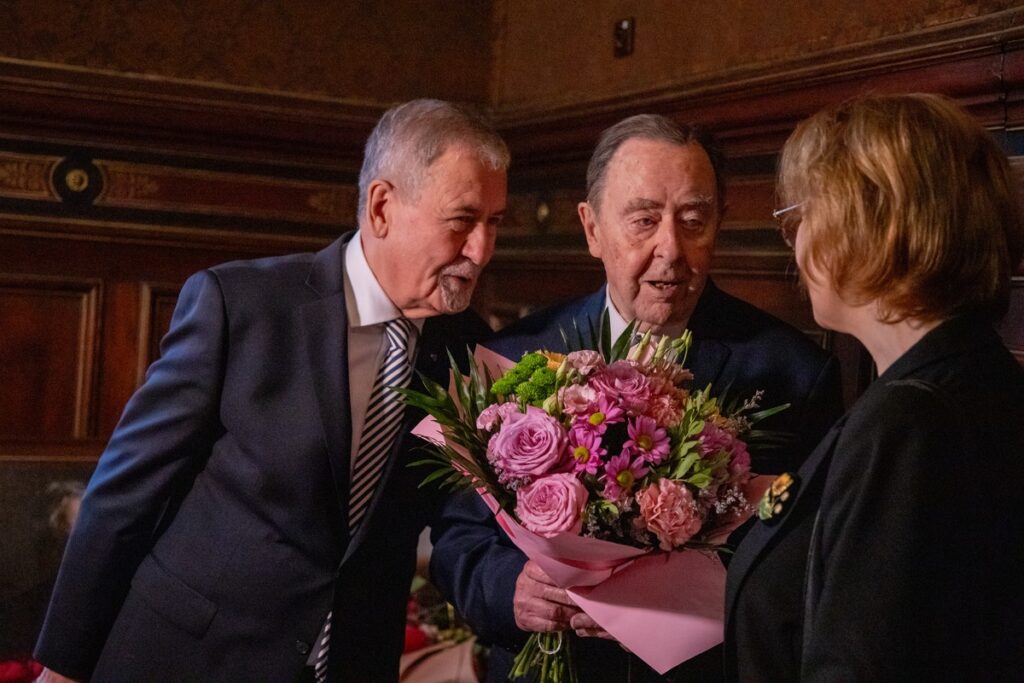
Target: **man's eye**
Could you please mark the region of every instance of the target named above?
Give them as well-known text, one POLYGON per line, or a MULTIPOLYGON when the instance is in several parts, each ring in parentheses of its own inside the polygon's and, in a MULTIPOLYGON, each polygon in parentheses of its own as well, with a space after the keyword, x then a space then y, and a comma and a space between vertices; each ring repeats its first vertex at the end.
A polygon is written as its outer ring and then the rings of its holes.
POLYGON ((501 226, 504 220, 504 216, 494 216, 489 218, 488 223, 491 226, 496 228, 501 226))
POLYGON ((688 231, 700 231, 704 229, 706 223, 703 219, 695 218, 689 218, 682 221, 683 228, 688 231))
POLYGON ((657 224, 657 220, 650 216, 640 216, 633 219, 632 223, 635 227, 643 229, 652 227, 657 224))

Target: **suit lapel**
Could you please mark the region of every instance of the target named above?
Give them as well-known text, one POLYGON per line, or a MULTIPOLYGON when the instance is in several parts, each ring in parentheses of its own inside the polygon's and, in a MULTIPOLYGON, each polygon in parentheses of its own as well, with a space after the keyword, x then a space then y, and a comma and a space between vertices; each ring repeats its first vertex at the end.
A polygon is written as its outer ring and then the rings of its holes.
POLYGON ((342 535, 347 534, 347 504, 349 489, 351 437, 351 422, 348 373, 347 322, 342 269, 344 246, 350 235, 342 238, 315 255, 307 284, 322 297, 306 304, 302 310, 309 365, 324 437, 325 455, 329 462, 339 508, 342 513, 342 535))
POLYGON ((736 598, 747 575, 774 536, 786 529, 793 510, 801 506, 812 481, 816 479, 822 466, 826 468, 837 439, 846 420, 844 415, 823 439, 801 467, 799 473, 800 483, 794 499, 788 503, 785 516, 775 524, 769 524, 757 521, 744 538, 728 567, 725 611, 727 628, 730 621, 736 598))

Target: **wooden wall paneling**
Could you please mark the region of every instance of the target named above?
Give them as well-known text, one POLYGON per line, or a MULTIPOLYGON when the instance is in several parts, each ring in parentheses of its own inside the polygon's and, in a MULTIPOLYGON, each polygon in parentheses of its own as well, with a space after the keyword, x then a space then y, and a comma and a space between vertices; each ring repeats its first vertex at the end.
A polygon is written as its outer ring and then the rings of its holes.
POLYGON ((23 439, 54 438, 81 438, 90 436, 95 428, 97 361, 102 343, 101 325, 98 317, 103 297, 102 283, 97 279, 45 277, 34 274, 0 274, 0 345, 0 375, 5 390, 0 396, 0 437, 23 439))

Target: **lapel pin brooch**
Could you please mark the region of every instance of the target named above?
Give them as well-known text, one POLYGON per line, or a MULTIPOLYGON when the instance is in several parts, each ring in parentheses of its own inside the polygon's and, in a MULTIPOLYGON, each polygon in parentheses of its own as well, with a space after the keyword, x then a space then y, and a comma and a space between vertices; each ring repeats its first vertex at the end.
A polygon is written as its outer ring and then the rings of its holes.
POLYGON ((783 512, 787 503, 796 493, 798 482, 798 478, 795 474, 783 473, 776 478, 760 500, 758 507, 758 516, 760 520, 767 522, 773 520, 783 512))

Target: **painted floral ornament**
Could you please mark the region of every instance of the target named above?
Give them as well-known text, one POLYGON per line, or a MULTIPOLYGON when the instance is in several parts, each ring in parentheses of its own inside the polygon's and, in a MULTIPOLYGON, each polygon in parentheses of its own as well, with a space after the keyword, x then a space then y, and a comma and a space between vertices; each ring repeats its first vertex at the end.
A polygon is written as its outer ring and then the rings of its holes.
POLYGON ((758 516, 760 520, 767 522, 772 521, 783 513, 787 502, 795 496, 799 480, 795 474, 783 473, 776 478, 760 500, 758 507, 758 516))

